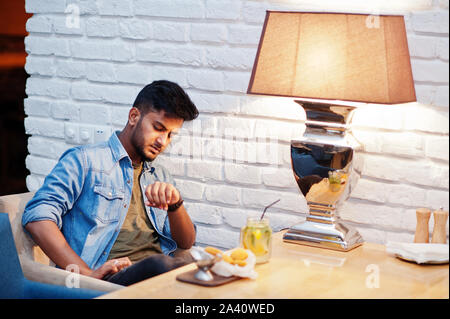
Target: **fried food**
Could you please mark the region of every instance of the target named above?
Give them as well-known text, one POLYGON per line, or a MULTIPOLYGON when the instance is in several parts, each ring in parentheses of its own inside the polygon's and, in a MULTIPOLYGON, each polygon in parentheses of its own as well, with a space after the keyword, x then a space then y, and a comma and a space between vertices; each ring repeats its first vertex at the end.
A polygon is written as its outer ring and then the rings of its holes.
POLYGON ((224 255, 223 254, 223 253, 220 249, 213 247, 209 246, 204 249, 206 252, 211 254, 215 256, 215 255, 220 254, 224 255))
POLYGON ((235 264, 237 264, 237 265, 242 267, 247 265, 247 262, 244 260, 237 260, 236 259, 235 264))
POLYGON ((242 267, 247 265, 246 259, 248 258, 248 254, 246 250, 242 248, 235 248, 235 249, 231 251, 230 255, 223 253, 220 249, 210 246, 204 248, 205 252, 209 253, 215 256, 219 254, 222 256, 222 260, 232 265, 237 265, 242 267))
POLYGON ((230 264, 234 264, 234 262, 233 258, 228 255, 224 254, 222 255, 222 259, 226 262, 230 264))
POLYGON ((248 255, 248 254, 245 249, 241 248, 237 248, 233 250, 230 255, 234 260, 243 260, 247 259, 248 255))

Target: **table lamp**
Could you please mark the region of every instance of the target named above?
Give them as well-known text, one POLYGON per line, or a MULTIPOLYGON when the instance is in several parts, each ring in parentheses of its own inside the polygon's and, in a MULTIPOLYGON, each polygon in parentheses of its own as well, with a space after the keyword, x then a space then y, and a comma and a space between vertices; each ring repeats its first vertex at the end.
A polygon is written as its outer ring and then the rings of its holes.
POLYGON ((366 103, 380 104, 380 108, 386 105, 416 101, 404 21, 403 16, 386 15, 374 16, 360 14, 267 11, 264 25, 247 93, 253 94, 292 97, 306 112, 306 129, 302 137, 291 141, 291 160, 294 177, 307 203, 309 210, 306 220, 291 227, 284 235, 283 241, 343 251, 348 251, 362 244, 363 240, 359 232, 339 218, 339 212, 361 175, 361 155, 362 145, 358 143, 352 134, 350 126, 352 115, 357 107, 366 103))

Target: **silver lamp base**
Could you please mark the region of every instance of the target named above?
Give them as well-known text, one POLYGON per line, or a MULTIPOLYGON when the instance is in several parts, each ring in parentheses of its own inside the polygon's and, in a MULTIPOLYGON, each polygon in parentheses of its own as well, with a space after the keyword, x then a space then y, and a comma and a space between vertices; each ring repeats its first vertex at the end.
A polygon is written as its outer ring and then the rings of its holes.
POLYGON ((310 246, 342 251, 349 251, 359 246, 364 242, 360 234, 354 229, 347 226, 344 222, 340 221, 327 225, 306 220, 306 221, 293 226, 284 234, 283 239, 286 242, 310 246))
POLYGON ((291 157, 293 173, 297 183, 309 206, 309 213, 305 221, 293 226, 284 234, 283 239, 286 242, 324 248, 342 251, 348 251, 362 244, 363 240, 360 234, 353 228, 345 224, 345 222, 339 219, 339 210, 350 194, 360 176, 361 158, 356 154, 360 147, 347 128, 351 120, 351 114, 355 107, 295 101, 303 106, 306 112, 306 131, 301 139, 291 141, 291 157))

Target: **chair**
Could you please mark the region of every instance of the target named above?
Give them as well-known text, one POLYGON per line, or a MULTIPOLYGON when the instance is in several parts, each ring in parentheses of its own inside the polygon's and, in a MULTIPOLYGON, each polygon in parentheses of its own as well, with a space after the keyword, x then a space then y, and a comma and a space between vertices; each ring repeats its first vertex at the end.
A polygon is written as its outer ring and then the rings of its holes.
MULTIPOLYGON (((54 267, 53 263, 33 240, 24 232, 21 221, 23 212, 26 205, 33 196, 33 192, 0 196, 0 211, 8 214, 16 248, 24 276, 29 280, 39 282, 61 286, 65 286, 67 277, 70 273, 68 271, 54 267)), ((111 292, 125 287, 120 285, 115 284, 83 275, 79 275, 80 288, 91 289, 106 292, 111 292)))
POLYGON ((104 292, 87 289, 77 288, 69 288, 62 286, 47 284, 29 280, 24 277, 17 253, 9 220, 7 213, 0 213, 0 254, 1 258, 0 265, 0 298, 11 298, 20 299, 37 298, 44 299, 48 298, 65 299, 94 298, 104 294, 104 292))

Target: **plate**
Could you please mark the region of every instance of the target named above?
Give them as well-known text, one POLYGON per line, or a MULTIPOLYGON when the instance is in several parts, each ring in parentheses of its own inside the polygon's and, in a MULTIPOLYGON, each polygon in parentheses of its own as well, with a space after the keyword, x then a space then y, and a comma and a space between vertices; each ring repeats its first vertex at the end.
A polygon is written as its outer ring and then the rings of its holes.
POLYGON ((390 253, 396 257, 406 261, 413 262, 419 264, 445 264, 449 262, 449 246, 446 244, 418 243, 411 243, 391 242, 386 243, 386 251, 390 253))
POLYGON ((180 274, 175 278, 178 280, 184 282, 203 286, 208 287, 213 287, 222 285, 236 280, 241 279, 241 278, 236 276, 232 276, 228 277, 220 276, 212 272, 211 273, 213 277, 213 280, 209 281, 202 281, 195 278, 195 274, 198 270, 199 269, 196 269, 180 274))
POLYGON ((449 262, 449 260, 432 260, 421 262, 420 263, 415 260, 411 258, 405 257, 399 254, 395 254, 395 257, 406 261, 415 263, 420 264, 426 264, 435 265, 448 264, 449 262))

